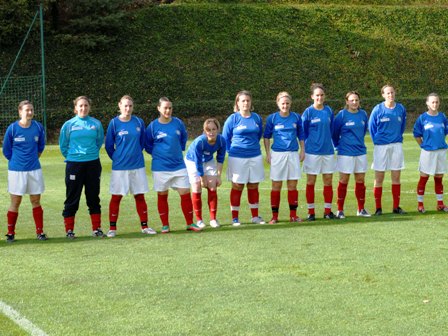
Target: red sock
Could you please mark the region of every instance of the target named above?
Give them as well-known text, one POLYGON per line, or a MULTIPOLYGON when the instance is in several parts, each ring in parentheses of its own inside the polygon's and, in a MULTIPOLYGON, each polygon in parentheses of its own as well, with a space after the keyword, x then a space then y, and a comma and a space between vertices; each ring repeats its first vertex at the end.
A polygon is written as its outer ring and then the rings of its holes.
POLYGON ((184 217, 187 225, 189 225, 193 223, 193 207, 190 193, 188 191, 188 193, 181 195, 181 206, 184 217))
POLYGON ((238 218, 239 213, 242 190, 237 190, 232 188, 230 194, 230 207, 231 205, 232 218, 238 218))
POLYGON ((259 198, 259 194, 258 187, 257 188, 251 189, 248 188, 247 190, 249 206, 250 208, 252 217, 258 217, 259 198))
POLYGON ((394 209, 399 207, 400 203, 401 185, 402 184, 392 184, 392 189, 393 203, 393 207, 394 209))
POLYGON ((314 185, 308 185, 307 183, 306 188, 306 197, 308 208, 308 214, 315 214, 315 208, 314 210, 315 204, 314 206, 315 192, 314 185))
MULTIPOLYGON (((423 177, 425 176, 420 176, 417 187, 417 195, 418 205, 419 207, 423 207, 424 203, 423 202, 423 197, 425 193, 425 190, 426 184, 429 178, 429 176, 423 177)), ((437 192, 436 193, 437 195, 437 192)))
POLYGON ((343 212, 345 200, 347 192, 347 184, 340 182, 339 182, 337 190, 337 202, 338 210, 343 212))
POLYGON ((444 204, 443 201, 443 188, 442 177, 434 177, 434 181, 435 185, 434 187, 438 205, 441 206, 444 204))
POLYGON ((32 211, 36 229, 36 234, 42 234, 43 232, 43 210, 41 206, 39 206, 34 208, 33 207, 32 211))
POLYGON ((196 218, 197 221, 202 220, 202 194, 193 192, 191 198, 192 196, 192 200, 193 208, 196 218))
POLYGON ((218 205, 218 200, 216 188, 215 190, 210 190, 208 187, 208 203, 210 215, 210 220, 216 220, 217 209, 218 205))
POLYGON ((109 205, 109 222, 115 224, 115 227, 118 220, 120 203, 122 198, 122 195, 112 195, 111 198, 109 205))
POLYGON ((18 216, 18 212, 7 211, 7 226, 8 234, 10 235, 14 235, 15 233, 15 228, 18 216))
POLYGON ((145 199, 144 194, 135 194, 134 197, 137 212, 139 216, 141 224, 141 227, 144 229, 148 227, 147 223, 148 221, 147 204, 145 199))
POLYGON ((158 194, 158 200, 157 205, 159 214, 162 224, 162 226, 166 226, 169 225, 169 215, 168 198, 168 194, 164 195, 158 194))
POLYGON ((364 182, 360 182, 355 184, 355 195, 357 199, 358 207, 358 209, 359 211, 365 208, 365 200, 366 188, 364 182))
POLYGON ((325 214, 329 214, 331 211, 332 202, 333 198, 333 191, 332 186, 324 186, 323 192, 324 200, 324 210, 325 214))
POLYGON ((271 197, 271 205, 272 215, 272 219, 277 220, 278 218, 279 207, 280 203, 281 193, 282 192, 278 191, 271 190, 270 199, 271 197))
POLYGON ((374 196, 376 209, 382 208, 382 187, 374 187, 374 196))
POLYGON ((64 219, 64 223, 66 232, 68 232, 70 230, 74 231, 75 220, 75 216, 71 216, 73 217, 65 217, 64 219))
POLYGON ((288 202, 290 210, 290 218, 296 218, 297 216, 298 198, 298 191, 296 190, 288 190, 288 202))
POLYGON ((96 213, 98 214, 90 214, 92 229, 92 231, 94 231, 101 227, 101 214, 99 213, 100 214, 96 213))

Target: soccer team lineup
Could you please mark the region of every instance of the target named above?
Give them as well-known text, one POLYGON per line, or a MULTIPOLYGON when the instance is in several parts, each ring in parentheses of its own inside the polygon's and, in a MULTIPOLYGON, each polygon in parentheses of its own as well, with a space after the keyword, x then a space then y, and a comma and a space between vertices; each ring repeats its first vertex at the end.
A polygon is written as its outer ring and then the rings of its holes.
MULTIPOLYGON (((250 91, 241 91, 236 94, 233 110, 222 127, 216 118, 208 118, 203 123, 203 133, 187 145, 188 136, 185 124, 173 114, 173 104, 169 98, 161 97, 157 103, 158 118, 146 125, 142 119, 133 115, 133 98, 127 94, 118 101, 119 115, 109 122, 106 133, 100 121, 90 116, 91 100, 86 96, 79 96, 73 102, 75 115, 62 125, 59 138, 59 148, 65 160, 65 199, 62 214, 67 239, 75 239, 75 220, 81 197, 84 192, 94 237, 115 237, 118 233, 119 211, 122 198, 128 194, 133 195, 142 235, 154 235, 158 232, 148 224, 148 208, 145 196, 149 189, 145 165, 145 152, 151 156, 151 170, 154 190, 157 194, 157 209, 161 224, 161 234, 170 233, 168 194, 170 188, 178 192, 187 231, 201 232, 207 226, 202 217, 202 191, 205 190, 211 228, 220 228, 220 223, 217 216, 219 187, 223 184, 223 163, 227 161, 226 177, 230 186, 230 214, 221 215, 231 219, 231 226, 241 226, 239 215, 243 190, 246 185, 252 224, 275 224, 279 222, 279 211, 282 186, 286 182, 289 222, 316 221, 315 202, 315 186, 319 174, 322 178, 324 211, 319 217, 329 220, 345 218, 344 207, 350 175, 354 178, 358 217, 381 216, 385 210, 382 203, 383 185, 386 175, 390 173, 392 200, 391 212, 398 215, 407 214, 400 206, 401 185, 400 176, 404 167, 403 136, 406 125, 406 108, 395 99, 395 88, 391 85, 385 85, 380 89, 384 100, 375 106, 369 115, 361 108, 359 92, 349 91, 345 96, 345 108, 336 113, 325 103, 325 87, 319 83, 313 83, 310 89, 312 104, 300 114, 291 111, 292 97, 286 90, 277 94, 276 101, 278 109, 264 120, 253 109, 250 91), (109 187, 109 230, 103 232, 101 221, 100 188, 101 174, 100 150, 103 145, 112 163, 109 187), (271 219, 266 221, 259 214, 259 183, 265 180, 264 160, 270 165, 271 188, 270 193, 271 219), (306 181, 305 190, 307 217, 302 219, 298 214, 298 183, 303 171, 306 181), (366 208, 366 173, 370 168, 374 171, 373 192, 375 208, 371 214, 366 208), (365 138, 368 132, 373 143, 373 159, 369 168, 365 138), (333 213, 332 204, 335 197, 337 210, 333 213), (336 188, 334 178, 335 173, 338 179, 336 188), (262 143, 266 153, 263 158, 262 143)), ((33 102, 26 100, 18 103, 19 119, 8 126, 3 140, 3 155, 8 161, 8 188, 10 203, 7 213, 7 227, 6 242, 11 243, 16 240, 16 225, 23 196, 29 194, 37 238, 43 241, 49 239, 44 230, 44 214, 40 199, 45 189, 42 170, 39 159, 45 148, 45 133, 43 125, 34 119, 33 102)), ((448 212, 443 200, 443 176, 447 169, 446 160, 448 121, 444 113, 439 112, 440 96, 431 92, 426 99, 427 110, 418 117, 412 129, 413 136, 421 150, 418 168, 420 174, 417 185, 417 208, 419 213, 425 213, 424 200, 425 188, 429 177, 433 176, 438 211, 448 212)))

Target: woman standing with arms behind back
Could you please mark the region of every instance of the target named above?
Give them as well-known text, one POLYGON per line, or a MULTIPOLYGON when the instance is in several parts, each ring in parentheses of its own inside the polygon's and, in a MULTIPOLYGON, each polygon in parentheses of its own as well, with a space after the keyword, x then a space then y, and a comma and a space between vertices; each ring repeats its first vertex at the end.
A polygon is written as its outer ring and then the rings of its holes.
POLYGON ((437 200, 437 210, 440 211, 448 212, 448 208, 443 201, 443 184, 442 182, 443 176, 446 171, 446 158, 447 144, 445 140, 448 130, 448 120, 444 113, 439 112, 440 99, 437 93, 432 93, 427 96, 426 103, 428 110, 419 116, 414 125, 413 134, 421 149, 419 164, 420 177, 417 188, 418 211, 423 214, 425 211, 423 200, 425 191, 425 187, 430 175, 434 175, 434 187, 437 200))
POLYGON ((74 112, 76 116, 64 123, 61 130, 59 140, 59 144, 61 152, 65 159, 66 165, 65 177, 66 191, 66 198, 64 205, 63 215, 67 239, 75 239, 74 227, 75 223, 75 216, 79 208, 80 199, 83 188, 84 190, 91 220, 92 230, 93 237, 104 237, 101 227, 100 182, 102 168, 99 157, 99 152, 104 140, 104 131, 101 122, 94 118, 89 116, 91 103, 89 98, 85 96, 79 96, 74 101, 74 112))
POLYGON ((251 223, 265 224, 263 218, 259 216, 258 210, 259 204, 259 194, 258 187, 260 182, 264 180, 264 168, 261 150, 260 141, 262 134, 262 118, 253 111, 252 98, 250 91, 241 91, 236 95, 234 107, 234 113, 229 116, 225 122, 223 130, 223 136, 226 143, 228 154, 228 158, 227 179, 232 182, 232 188, 230 194, 230 201, 233 226, 240 226, 239 213, 241 196, 245 185, 247 186, 248 201, 252 216, 251 223))

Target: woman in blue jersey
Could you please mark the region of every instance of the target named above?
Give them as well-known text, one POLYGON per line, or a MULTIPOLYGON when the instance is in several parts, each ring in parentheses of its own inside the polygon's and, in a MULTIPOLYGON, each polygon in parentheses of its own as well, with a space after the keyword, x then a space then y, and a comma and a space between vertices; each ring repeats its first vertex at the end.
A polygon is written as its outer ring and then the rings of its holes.
POLYGON ((227 179, 232 181, 232 188, 230 194, 230 201, 233 226, 240 226, 239 214, 240 202, 245 183, 247 185, 248 201, 252 216, 251 223, 265 224, 263 218, 259 216, 258 210, 259 204, 259 193, 258 188, 259 182, 264 181, 264 170, 263 161, 261 153, 260 141, 262 134, 262 118, 253 111, 252 98, 250 91, 241 91, 236 95, 234 107, 234 113, 229 116, 225 122, 223 130, 223 136, 225 140, 228 153, 228 158, 227 179))
POLYGON ((75 239, 74 227, 75 223, 75 215, 79 208, 79 203, 83 187, 91 220, 92 234, 95 238, 104 236, 101 226, 100 185, 100 180, 102 168, 99 157, 99 152, 104 140, 104 131, 100 121, 89 116, 91 103, 89 98, 85 96, 79 96, 74 101, 74 112, 76 116, 65 122, 61 129, 59 140, 59 144, 61 152, 65 159, 66 165, 65 177, 66 191, 66 199, 64 203, 64 209, 62 213, 64 221, 67 239, 75 239))
POLYGON ((337 203, 338 209, 336 217, 340 219, 345 218, 344 210, 344 206, 350 174, 354 174, 355 182, 355 194, 358 205, 357 216, 366 217, 370 217, 369 213, 365 208, 365 174, 367 170, 367 151, 364 139, 367 131, 368 121, 367 113, 362 109, 360 109, 360 97, 358 92, 354 91, 350 91, 345 95, 346 104, 346 108, 340 111, 336 116, 334 120, 333 131, 333 143, 338 152, 337 161, 337 169, 340 174, 337 192, 337 203))
POLYGON ((369 130, 374 146, 373 160, 372 167, 375 171, 374 192, 376 210, 375 215, 377 216, 382 215, 382 188, 386 170, 391 171, 393 206, 393 213, 398 214, 403 214, 407 213, 400 207, 401 181, 400 183, 401 170, 404 169, 404 157, 402 145, 406 122, 406 110, 403 105, 395 101, 395 89, 390 85, 384 85, 381 90, 384 101, 374 107, 369 119, 369 130))
POLYGON ((193 212, 188 175, 183 156, 187 140, 187 131, 183 122, 178 118, 172 116, 172 102, 166 97, 161 97, 159 101, 157 108, 159 112, 159 117, 148 125, 146 132, 145 150, 152 155, 152 164, 153 186, 158 195, 158 210, 162 225, 162 233, 170 233, 168 195, 169 187, 178 191, 181 199, 181 207, 187 226, 187 230, 200 231, 203 229, 193 223, 193 212))
POLYGON ((214 118, 210 118, 205 121, 203 125, 204 133, 195 139, 190 145, 185 158, 185 162, 192 188, 192 201, 198 227, 205 227, 202 217, 202 188, 206 188, 208 192, 208 204, 210 216, 210 226, 217 229, 220 225, 216 217, 218 202, 217 193, 217 189, 221 184, 221 176, 223 164, 225 158, 226 148, 224 138, 219 134, 220 128, 220 124, 218 120, 214 118), (216 152, 216 160, 212 157, 216 152))
POLYGON ((29 194, 32 207, 33 218, 35 223, 37 239, 46 241, 47 237, 43 230, 43 211, 40 203, 41 195, 44 190, 44 183, 42 171, 39 159, 45 147, 45 136, 44 129, 41 123, 33 120, 34 114, 34 108, 30 101, 27 100, 19 102, 18 109, 20 119, 8 126, 3 141, 3 153, 8 162, 8 191, 10 194, 10 204, 7 214, 7 242, 15 242, 15 230, 19 208, 24 194, 29 194))
POLYGON ((315 221, 315 186, 317 175, 322 174, 323 183, 324 209, 324 218, 334 220, 335 216, 331 210, 333 196, 332 179, 336 164, 334 153, 334 149, 331 137, 334 117, 332 109, 328 105, 324 105, 325 97, 325 90, 322 84, 318 83, 311 84, 311 97, 314 103, 306 109, 302 115, 302 120, 305 137, 305 157, 303 165, 303 170, 307 174, 306 197, 308 205, 308 221, 315 221))
POLYGON ((420 177, 417 188, 418 211, 424 214, 425 210, 423 200, 425 191, 425 187, 430 175, 434 175, 434 186, 437 202, 437 210, 440 211, 448 212, 448 208, 443 201, 443 185, 442 180, 443 176, 446 171, 446 158, 447 144, 445 140, 448 130, 448 120, 444 113, 439 112, 440 99, 437 93, 432 93, 427 96, 426 103, 428 110, 419 116, 414 126, 413 134, 417 142, 421 147, 421 151, 419 165, 420 177))
POLYGON ((134 196, 137 212, 140 218, 141 232, 144 234, 156 234, 156 231, 148 226, 147 204, 144 195, 148 190, 148 183, 146 175, 143 153, 145 142, 145 125, 142 119, 132 115, 134 103, 132 97, 125 95, 120 100, 118 104, 121 114, 110 121, 106 135, 105 148, 108 155, 112 161, 112 166, 110 186, 111 199, 109 205, 109 216, 110 228, 106 236, 111 238, 116 236, 117 224, 119 213, 120 204, 122 197, 130 193, 134 196))
POLYGON ((288 92, 280 92, 277 96, 276 101, 279 111, 268 116, 264 132, 264 144, 266 152, 266 160, 271 166, 270 173, 270 177, 272 181, 271 200, 272 218, 268 224, 274 224, 278 222, 281 189, 283 181, 287 181, 288 196, 288 200, 290 212, 290 222, 302 222, 301 218, 297 216, 298 198, 297 183, 301 176, 300 162, 304 160, 305 155, 304 150, 304 136, 301 118, 296 112, 290 112, 292 98, 288 92), (271 148, 270 139, 273 138, 273 143, 271 148), (299 141, 300 143, 300 154, 299 151, 299 141))

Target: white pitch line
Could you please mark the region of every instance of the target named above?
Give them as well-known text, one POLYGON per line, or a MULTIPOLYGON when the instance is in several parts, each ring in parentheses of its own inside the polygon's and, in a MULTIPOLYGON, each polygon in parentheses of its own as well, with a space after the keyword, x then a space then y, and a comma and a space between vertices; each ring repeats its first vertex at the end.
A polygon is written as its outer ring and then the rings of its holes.
POLYGON ((10 306, 0 300, 0 311, 10 319, 13 321, 20 327, 29 333, 33 336, 48 336, 46 333, 36 326, 34 324, 19 313, 10 306))

